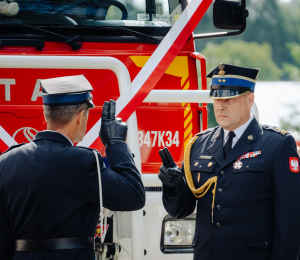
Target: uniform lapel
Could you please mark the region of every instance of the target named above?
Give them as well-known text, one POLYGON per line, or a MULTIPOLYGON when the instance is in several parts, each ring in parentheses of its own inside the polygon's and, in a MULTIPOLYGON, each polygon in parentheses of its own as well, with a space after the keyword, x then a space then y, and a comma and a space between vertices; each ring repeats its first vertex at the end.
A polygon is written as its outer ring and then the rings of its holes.
POLYGON ((254 117, 253 119, 240 138, 232 149, 223 163, 222 166, 223 167, 235 160, 240 156, 246 153, 252 149, 250 143, 257 141, 258 132, 259 128, 257 120, 254 117))
POLYGON ((208 147, 208 151, 213 157, 217 162, 220 166, 224 161, 223 146, 223 129, 220 127, 219 127, 213 136, 213 137, 211 140, 212 144, 208 147))

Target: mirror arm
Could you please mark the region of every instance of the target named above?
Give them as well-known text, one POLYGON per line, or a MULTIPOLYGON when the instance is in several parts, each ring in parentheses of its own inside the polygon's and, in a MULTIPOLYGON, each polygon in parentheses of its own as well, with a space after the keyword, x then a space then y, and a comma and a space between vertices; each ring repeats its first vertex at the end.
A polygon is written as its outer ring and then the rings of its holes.
POLYGON ((245 9, 246 7, 246 0, 242 0, 241 4, 242 8, 241 14, 243 17, 242 23, 242 27, 239 31, 229 32, 208 33, 202 34, 195 34, 193 35, 194 39, 201 39, 216 38, 232 36, 240 35, 241 34, 245 31, 246 27, 246 19, 249 15, 249 13, 247 9, 245 9))
POLYGON ((246 28, 246 24, 247 23, 243 22, 243 26, 242 27, 239 31, 231 32, 224 32, 212 33, 198 34, 194 34, 194 39, 202 39, 215 38, 231 36, 234 36, 242 34, 245 30, 246 28))

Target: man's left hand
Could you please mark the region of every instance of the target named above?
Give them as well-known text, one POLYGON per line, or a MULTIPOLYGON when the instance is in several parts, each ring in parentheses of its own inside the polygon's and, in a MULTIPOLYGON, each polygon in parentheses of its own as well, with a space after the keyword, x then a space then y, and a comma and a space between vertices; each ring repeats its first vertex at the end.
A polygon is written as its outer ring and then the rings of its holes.
POLYGON ((183 180, 183 174, 181 170, 176 164, 173 158, 168 149, 169 148, 164 148, 159 151, 159 152, 163 165, 160 167, 160 171, 158 175, 159 179, 162 181, 163 185, 167 187, 168 189, 173 191, 177 191, 181 184, 183 180))

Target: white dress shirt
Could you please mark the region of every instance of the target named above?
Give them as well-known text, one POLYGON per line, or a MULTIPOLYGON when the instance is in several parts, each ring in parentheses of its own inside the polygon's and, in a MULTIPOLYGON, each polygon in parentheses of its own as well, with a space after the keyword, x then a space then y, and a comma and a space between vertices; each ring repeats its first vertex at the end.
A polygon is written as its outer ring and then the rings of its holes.
POLYGON ((68 139, 72 146, 74 146, 74 145, 68 137, 63 134, 60 133, 55 131, 49 130, 45 130, 42 132, 47 132, 45 131, 50 132, 54 132, 62 135, 68 139))
MULTIPOLYGON (((232 147, 230 148, 233 148, 235 144, 236 144, 238 140, 242 135, 251 122, 253 118, 253 117, 251 114, 250 117, 248 121, 244 124, 233 131, 235 134, 235 136, 232 140, 232 147)), ((224 134, 223 145, 224 146, 228 138, 228 135, 230 131, 228 130, 222 129, 224 130, 224 134)))

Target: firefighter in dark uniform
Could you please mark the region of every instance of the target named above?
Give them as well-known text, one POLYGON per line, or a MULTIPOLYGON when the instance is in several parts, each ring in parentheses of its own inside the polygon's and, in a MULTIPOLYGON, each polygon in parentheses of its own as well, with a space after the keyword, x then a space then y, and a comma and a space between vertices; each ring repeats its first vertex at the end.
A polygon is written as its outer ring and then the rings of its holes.
POLYGON ((173 217, 180 219, 193 213, 197 204, 196 227, 193 243, 195 260, 298 260, 300 241, 300 184, 299 161, 294 138, 286 131, 266 125, 260 125, 256 119, 250 114, 250 109, 254 101, 254 91, 258 70, 221 64, 206 77, 212 78, 210 97, 214 99, 214 112, 219 126, 197 134, 186 147, 183 165, 181 169, 175 164, 167 148, 160 151, 163 163, 159 175, 163 185, 163 204, 168 213, 173 217))
POLYGON ((45 116, 47 123, 47 131, 38 132, 32 143, 13 146, 0 156, 0 260, 15 259, 30 260, 55 259, 90 260, 95 259, 93 248, 95 232, 100 210, 99 188, 97 164, 97 157, 100 165, 102 186, 103 206, 111 211, 131 211, 141 209, 145 203, 145 192, 139 171, 136 167, 131 153, 125 141, 127 134, 127 125, 119 119, 115 119, 115 101, 105 102, 103 107, 101 128, 99 134, 103 144, 105 145, 109 168, 105 167, 101 155, 88 148, 74 147, 73 144, 82 140, 85 133, 89 110, 94 107, 91 94, 92 86, 83 76, 73 76, 45 80, 41 80, 45 116))

